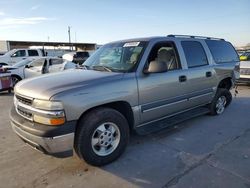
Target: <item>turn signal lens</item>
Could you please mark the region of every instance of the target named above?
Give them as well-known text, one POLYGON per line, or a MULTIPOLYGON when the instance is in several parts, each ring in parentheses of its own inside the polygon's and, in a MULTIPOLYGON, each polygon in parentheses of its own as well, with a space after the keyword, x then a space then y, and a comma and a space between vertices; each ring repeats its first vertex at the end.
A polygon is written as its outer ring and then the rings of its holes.
POLYGON ((48 125, 53 125, 55 126, 60 125, 65 123, 65 119, 64 117, 56 118, 50 118, 37 115, 34 115, 33 118, 35 122, 48 125))
POLYGON ((55 118, 57 119, 53 118, 55 119, 50 119, 50 124, 53 125, 60 125, 65 123, 65 118, 55 118))

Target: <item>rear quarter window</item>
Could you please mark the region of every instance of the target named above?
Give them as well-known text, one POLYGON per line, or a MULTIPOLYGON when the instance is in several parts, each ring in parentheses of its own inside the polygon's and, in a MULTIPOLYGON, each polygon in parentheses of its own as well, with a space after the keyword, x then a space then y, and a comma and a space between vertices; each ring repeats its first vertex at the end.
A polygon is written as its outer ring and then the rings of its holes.
POLYGON ((206 39, 206 44, 207 44, 210 51, 213 57, 214 61, 218 64, 223 63, 227 63, 239 61, 239 58, 237 53, 231 43, 225 41, 207 40, 206 39))
POLYGON ((36 51, 38 50, 28 50, 28 55, 31 56, 39 56, 38 52, 36 51))

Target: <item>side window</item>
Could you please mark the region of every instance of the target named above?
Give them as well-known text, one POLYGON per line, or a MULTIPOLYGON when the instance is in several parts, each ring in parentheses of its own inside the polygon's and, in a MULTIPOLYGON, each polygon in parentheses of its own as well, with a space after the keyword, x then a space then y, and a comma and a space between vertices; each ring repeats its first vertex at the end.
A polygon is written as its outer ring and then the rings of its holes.
POLYGON ((184 52, 188 66, 188 68, 196 67, 201 66, 208 65, 208 62, 207 57, 203 48, 200 42, 194 41, 182 41, 181 44, 184 51, 184 52))
POLYGON ((153 61, 158 62, 162 62, 166 64, 168 72, 169 71, 179 69, 181 69, 181 67, 176 49, 174 43, 170 42, 163 42, 156 44, 152 49, 148 58, 148 63, 149 63, 153 61))
POLYGON ((38 50, 28 50, 28 56, 39 56, 38 52, 36 51, 38 50))
POLYGON ((12 56, 13 57, 25 57, 26 55, 26 54, 25 50, 19 50, 15 52, 12 56))
POLYGON ((230 62, 239 61, 238 55, 234 48, 229 42, 218 40, 206 40, 206 44, 208 45, 208 49, 209 48, 215 62, 219 64, 221 63, 225 63, 230 62))

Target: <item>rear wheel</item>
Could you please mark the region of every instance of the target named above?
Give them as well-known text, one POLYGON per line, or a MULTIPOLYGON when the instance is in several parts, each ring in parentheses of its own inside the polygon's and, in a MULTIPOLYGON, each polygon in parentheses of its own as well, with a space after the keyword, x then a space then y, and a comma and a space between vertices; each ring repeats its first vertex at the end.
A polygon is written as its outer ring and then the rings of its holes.
POLYGON ((213 115, 219 115, 223 113, 226 107, 230 104, 232 100, 232 96, 229 90, 222 88, 218 88, 217 92, 212 102, 209 107, 210 109, 210 114, 213 115))
POLYGON ((98 108, 90 112, 81 119, 78 125, 79 127, 77 128, 75 140, 75 148, 76 152, 81 159, 83 159, 90 164, 97 166, 101 166, 109 163, 117 159, 124 151, 127 145, 129 138, 129 127, 127 121, 123 115, 119 112, 113 109, 107 108, 98 108))

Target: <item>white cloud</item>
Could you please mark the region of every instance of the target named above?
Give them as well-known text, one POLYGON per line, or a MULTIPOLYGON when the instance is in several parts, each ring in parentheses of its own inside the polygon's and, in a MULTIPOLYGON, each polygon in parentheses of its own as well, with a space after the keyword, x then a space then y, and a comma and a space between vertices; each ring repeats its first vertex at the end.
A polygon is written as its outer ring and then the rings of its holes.
POLYGON ((36 6, 32 6, 30 10, 36 10, 42 5, 34 5, 36 6))
POLYGON ((51 20, 51 19, 44 17, 30 17, 26 18, 6 18, 0 19, 0 26, 8 26, 15 25, 13 26, 20 25, 33 25, 38 24, 44 21, 51 20))
POLYGON ((0 11, 0 16, 2 16, 6 14, 2 11, 0 11))

